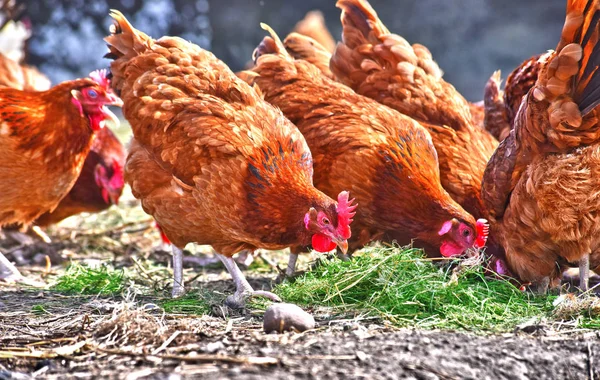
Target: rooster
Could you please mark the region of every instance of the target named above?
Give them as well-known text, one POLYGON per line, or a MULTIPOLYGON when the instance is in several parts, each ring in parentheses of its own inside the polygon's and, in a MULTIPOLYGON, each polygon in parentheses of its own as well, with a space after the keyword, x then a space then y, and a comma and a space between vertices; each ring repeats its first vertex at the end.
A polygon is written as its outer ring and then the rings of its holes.
POLYGON ((442 79, 442 72, 426 47, 418 44, 411 45, 402 37, 390 33, 366 0, 339 0, 336 5, 342 9, 343 42, 338 44, 331 60, 330 67, 336 78, 356 91, 419 121, 430 133, 439 158, 441 184, 444 188, 466 211, 478 218, 486 218, 486 213, 480 194, 481 182, 486 164, 493 153, 498 143, 493 137, 473 121, 470 105, 454 87, 442 79))
MULTIPOLYGON (((349 237, 352 207, 347 191, 340 192, 336 202, 312 185, 312 155, 302 135, 277 109, 263 100, 259 93, 235 76, 228 67, 209 52, 177 37, 165 37, 155 40, 133 27, 119 11, 111 11, 115 22, 106 41, 110 47, 107 57, 112 59, 113 86, 124 99, 124 114, 131 124, 134 134, 125 168, 125 177, 146 212, 153 216, 172 244, 175 258, 182 255, 181 249, 189 242, 212 245, 236 283, 236 292, 225 301, 231 307, 243 307, 247 297, 254 295, 279 300, 275 294, 253 290, 231 256, 244 249, 280 249, 291 246, 311 244, 318 251, 327 252, 338 246, 346 250, 349 237)), ((183 291, 180 265, 175 277, 173 292, 176 296, 183 291)))
MULTIPOLYGON (((355 93, 349 88, 328 78, 315 66, 305 61, 292 59, 275 33, 267 25, 262 26, 270 32, 271 37, 265 37, 254 53, 255 64, 254 75, 248 75, 252 84, 258 85, 266 100, 278 107, 301 130, 314 156, 315 186, 331 196, 348 187, 360 206, 353 223, 354 236, 351 242, 353 250, 376 238, 396 239, 402 244, 409 244, 414 237, 430 248, 429 253, 434 255, 455 256, 474 246, 481 247, 485 244, 485 221, 478 222, 455 202, 441 186, 437 158, 429 133, 414 120, 376 102, 355 93)), ((296 257, 292 254, 287 274, 292 274, 296 257)))
POLYGON ((495 152, 486 168, 482 189, 482 196, 489 211, 492 232, 501 243, 505 253, 499 258, 498 265, 513 273, 520 281, 532 284, 532 288, 544 293, 549 286, 557 286, 564 268, 569 265, 580 265, 580 289, 587 290, 590 265, 600 270, 600 112, 595 108, 600 102, 598 65, 600 61, 600 46, 598 42, 600 35, 600 1, 568 0, 565 24, 557 48, 540 64, 534 86, 527 91, 514 118, 511 131, 495 152))
MULTIPOLYGON (((121 100, 109 89, 110 83, 104 71, 96 71, 87 78, 64 82, 44 92, 23 91, 7 88, 0 88, 0 112, 2 119, 0 126, 0 216, 0 227, 9 224, 17 224, 28 225, 44 213, 54 210, 76 181, 92 144, 94 133, 103 128, 107 118, 118 124, 118 118, 105 106, 110 105, 121 106, 121 100)), ((0 253, 0 278, 6 281, 22 281, 23 278, 15 267, 0 253)))

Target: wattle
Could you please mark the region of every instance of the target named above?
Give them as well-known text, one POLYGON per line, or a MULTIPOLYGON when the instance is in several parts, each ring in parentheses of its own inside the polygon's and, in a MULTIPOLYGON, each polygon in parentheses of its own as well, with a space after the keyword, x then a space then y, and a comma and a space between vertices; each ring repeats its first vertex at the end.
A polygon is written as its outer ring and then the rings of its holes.
POLYGON ((97 131, 103 128, 105 124, 101 123, 105 120, 106 116, 102 113, 91 113, 93 114, 88 114, 88 117, 90 122, 90 126, 93 131, 97 131))
POLYGON ((450 242, 445 241, 441 246, 440 249, 440 253, 445 257, 451 257, 460 255, 464 252, 464 248, 450 242))
POLYGON ((312 245, 313 249, 319 252, 328 252, 332 250, 336 247, 336 244, 328 237, 324 235, 320 234, 316 234, 312 236, 312 245))

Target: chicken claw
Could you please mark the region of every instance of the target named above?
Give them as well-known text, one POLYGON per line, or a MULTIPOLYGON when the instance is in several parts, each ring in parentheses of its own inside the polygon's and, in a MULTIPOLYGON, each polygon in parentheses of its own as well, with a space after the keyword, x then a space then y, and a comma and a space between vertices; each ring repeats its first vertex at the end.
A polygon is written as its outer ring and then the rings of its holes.
POLYGON ((236 309, 244 309, 246 301, 249 297, 263 297, 271 300, 275 302, 283 302, 276 294, 266 291, 255 291, 248 282, 233 258, 224 256, 217 253, 217 256, 223 263, 232 277, 236 286, 236 290, 234 294, 227 297, 225 304, 230 307, 236 309))

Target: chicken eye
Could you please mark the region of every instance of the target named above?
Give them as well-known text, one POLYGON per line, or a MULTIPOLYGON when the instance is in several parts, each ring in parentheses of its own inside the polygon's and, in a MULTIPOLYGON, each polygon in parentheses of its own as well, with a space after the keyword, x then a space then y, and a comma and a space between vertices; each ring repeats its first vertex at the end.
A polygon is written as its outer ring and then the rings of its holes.
POLYGON ((329 225, 330 223, 329 219, 325 217, 325 218, 322 219, 323 224, 325 225, 329 225))
POLYGON ((464 229, 466 230, 463 230, 462 234, 465 238, 466 237, 470 236, 470 231, 468 229, 464 229))
POLYGON ((90 98, 95 99, 93 98, 97 98, 98 95, 96 91, 92 89, 88 90, 87 94, 90 98))

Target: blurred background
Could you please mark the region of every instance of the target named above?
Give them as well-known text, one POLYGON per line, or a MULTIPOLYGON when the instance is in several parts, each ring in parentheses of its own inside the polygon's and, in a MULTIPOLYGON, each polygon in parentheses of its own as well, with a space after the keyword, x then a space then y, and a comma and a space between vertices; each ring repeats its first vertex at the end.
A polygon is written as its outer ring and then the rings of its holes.
MULTIPOLYGON (((250 58, 253 50, 266 33, 259 27, 259 22, 267 22, 283 38, 309 10, 319 9, 323 12, 332 34, 339 39, 341 34, 340 11, 335 6, 335 0, 83 0, 26 0, 24 15, 31 20, 33 34, 30 40, 27 62, 38 67, 52 79, 53 83, 86 75, 94 69, 107 66, 107 61, 101 58, 107 50, 101 39, 106 35, 110 21, 107 15, 110 8, 120 9, 135 27, 156 38, 165 35, 177 35, 210 50, 223 60, 234 70, 242 69, 250 58)), ((445 73, 445 78, 471 101, 481 100, 484 83, 495 70, 501 69, 504 77, 525 58, 555 47, 563 24, 566 0, 371 0, 371 4, 391 31, 404 37, 411 43, 417 42, 427 46, 445 73)))

